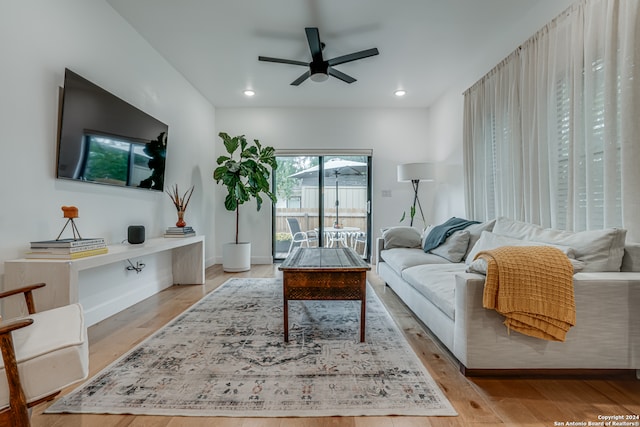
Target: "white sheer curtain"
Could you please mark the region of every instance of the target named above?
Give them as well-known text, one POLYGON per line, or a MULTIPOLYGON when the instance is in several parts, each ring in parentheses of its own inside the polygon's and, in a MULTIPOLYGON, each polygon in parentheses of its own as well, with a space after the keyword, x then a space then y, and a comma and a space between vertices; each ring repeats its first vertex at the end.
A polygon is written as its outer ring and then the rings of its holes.
POLYGON ((485 220, 501 215, 550 227, 577 231, 610 227, 625 227, 628 231, 628 241, 640 241, 640 0, 584 0, 577 3, 537 33, 465 93, 464 129, 465 182, 467 214, 470 218, 485 220))

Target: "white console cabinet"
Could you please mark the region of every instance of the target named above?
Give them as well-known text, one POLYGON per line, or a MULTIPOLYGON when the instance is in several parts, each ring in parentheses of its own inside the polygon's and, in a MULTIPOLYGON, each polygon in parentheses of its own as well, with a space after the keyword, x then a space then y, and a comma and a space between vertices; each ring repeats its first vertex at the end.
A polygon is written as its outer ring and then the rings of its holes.
MULTIPOLYGON (((46 286, 33 292, 36 308, 40 311, 77 302, 82 302, 82 286, 90 287, 89 283, 83 283, 81 272, 85 272, 112 264, 159 254, 170 250, 172 284, 205 284, 204 263, 204 236, 194 236, 184 238, 152 238, 139 245, 123 244, 108 245, 108 253, 74 260, 42 259, 21 259, 5 261, 4 290, 12 290, 32 283, 45 282, 46 286)), ((109 298, 113 298, 113 303, 106 302, 102 304, 110 308, 98 310, 86 320, 89 325, 96 323, 109 315, 137 302, 132 296, 110 295, 109 298)), ((8 318, 28 314, 23 298, 9 297, 3 303, 3 317, 8 318)), ((145 297, 154 290, 148 290, 146 294, 137 297, 145 297)), ((85 307, 85 312, 91 312, 92 307, 85 307)), ((113 293, 117 294, 122 292, 116 289, 113 293)))

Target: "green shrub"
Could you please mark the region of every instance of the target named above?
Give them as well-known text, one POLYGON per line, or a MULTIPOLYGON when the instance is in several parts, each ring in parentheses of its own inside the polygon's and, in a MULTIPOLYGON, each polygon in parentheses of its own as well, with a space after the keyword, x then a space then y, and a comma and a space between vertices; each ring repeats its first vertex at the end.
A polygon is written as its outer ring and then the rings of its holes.
POLYGON ((292 239, 292 237, 290 233, 280 232, 281 233, 276 233, 276 241, 291 241, 292 239))

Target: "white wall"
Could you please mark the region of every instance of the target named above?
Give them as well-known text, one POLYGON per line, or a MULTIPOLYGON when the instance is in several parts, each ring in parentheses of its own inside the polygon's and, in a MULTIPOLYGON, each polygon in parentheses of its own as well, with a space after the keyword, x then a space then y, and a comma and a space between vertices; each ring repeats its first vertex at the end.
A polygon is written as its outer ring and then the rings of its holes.
MULTIPOLYGON (((410 183, 397 183, 396 166, 401 163, 438 160, 439 142, 429 139, 429 118, 427 109, 367 109, 345 108, 328 109, 316 108, 291 109, 286 108, 217 108, 216 113, 216 125, 219 130, 234 135, 245 134, 247 138, 259 140, 278 149, 373 149, 372 174, 372 216, 374 237, 378 235, 380 227, 398 224, 403 210, 407 209, 411 203, 413 194, 410 183), (391 197, 382 197, 382 190, 391 190, 391 197)), ((264 205, 260 213, 256 212, 254 203, 244 206, 241 215, 240 240, 252 240, 252 262, 271 262, 271 206, 264 205)), ((221 186, 217 188, 215 215, 218 220, 216 226, 216 255, 221 256, 221 244, 233 240, 235 216, 224 209, 223 200, 225 194, 221 186)), ((434 186, 423 183, 420 193, 427 221, 433 221, 435 209, 431 202, 435 199, 434 186)), ((216 146, 217 155, 224 154, 224 148, 219 137, 216 146)), ((462 214, 461 211, 447 210, 448 215, 462 214)), ((450 195, 453 199, 461 198, 462 194, 450 195)))
MULTIPOLYGON (((196 188, 185 220, 206 236, 208 243, 215 240, 213 225, 215 216, 210 174, 214 164, 215 109, 103 0, 31 0, 0 3, 0 81, 4 84, 0 101, 0 201, 0 261, 22 257, 30 241, 56 238, 64 223, 60 206, 73 204, 79 208, 78 228, 83 236, 102 236, 111 244, 125 240, 127 225, 145 224, 147 237, 160 237, 167 226, 176 224, 175 208, 165 193, 62 181, 55 178, 56 141, 58 113, 58 88, 62 86, 65 66, 169 125, 168 148, 165 187, 178 183, 182 189, 194 184, 196 188)), ((135 278, 125 277, 124 265, 117 265, 107 281, 126 280, 145 281, 144 272, 135 278)), ((4 273, 4 266, 0 262, 0 273, 4 273)), ((214 255, 207 248, 207 258, 214 255)))

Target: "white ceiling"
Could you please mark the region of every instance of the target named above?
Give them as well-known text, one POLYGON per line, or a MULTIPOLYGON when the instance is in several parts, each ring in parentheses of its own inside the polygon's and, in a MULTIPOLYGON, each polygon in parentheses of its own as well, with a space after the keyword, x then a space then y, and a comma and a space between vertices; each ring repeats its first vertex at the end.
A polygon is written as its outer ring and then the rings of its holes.
MULTIPOLYGON (((471 61, 477 60, 487 46, 506 34, 533 8, 541 3, 552 4, 555 0, 107 0, 156 50, 216 107, 426 107, 461 77, 471 61), (304 30, 306 26, 319 28, 321 41, 326 44, 323 55, 327 59, 375 47, 379 49, 380 55, 340 65, 336 69, 357 78, 356 83, 348 84, 332 77, 326 82, 316 83, 309 79, 297 87, 289 84, 306 71, 306 67, 257 61, 259 55, 309 62, 311 60, 304 30), (256 95, 249 99, 242 94, 245 88, 255 89, 256 95), (404 98, 395 98, 393 91, 400 88, 408 92, 404 98)), ((514 48, 523 40, 512 40, 514 48)))

